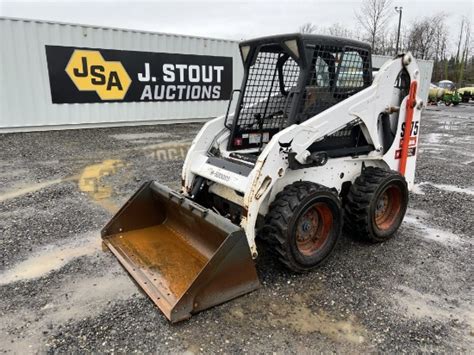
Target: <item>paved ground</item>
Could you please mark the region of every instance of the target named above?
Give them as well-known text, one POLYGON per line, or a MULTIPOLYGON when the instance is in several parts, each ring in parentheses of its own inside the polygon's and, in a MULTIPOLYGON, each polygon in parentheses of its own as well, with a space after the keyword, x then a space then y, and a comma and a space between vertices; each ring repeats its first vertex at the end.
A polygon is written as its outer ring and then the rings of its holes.
POLYGON ((404 351, 469 352, 474 348, 472 289, 473 282, 472 241, 474 222, 474 104, 451 107, 428 108, 423 115, 417 182, 406 219, 395 238, 381 245, 362 244, 345 235, 329 262, 323 267, 309 274, 295 275, 288 273, 263 252, 256 265, 264 286, 258 291, 200 314, 181 324, 171 325, 133 283, 111 254, 101 248, 99 231, 112 214, 143 181, 153 178, 177 188, 182 161, 190 141, 200 126, 196 124, 0 135, 0 349, 7 352, 133 351, 186 352, 268 352, 335 351, 339 352, 404 351))

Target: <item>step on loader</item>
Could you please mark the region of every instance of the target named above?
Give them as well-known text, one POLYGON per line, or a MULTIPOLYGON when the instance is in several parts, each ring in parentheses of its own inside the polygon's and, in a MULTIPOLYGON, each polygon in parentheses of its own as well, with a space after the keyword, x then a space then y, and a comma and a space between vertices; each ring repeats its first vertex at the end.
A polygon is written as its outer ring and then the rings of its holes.
POLYGON ((421 74, 411 53, 398 55, 373 73, 370 47, 362 42, 335 37, 304 34, 289 34, 260 38, 242 42, 240 48, 244 69, 243 81, 234 109, 204 125, 192 143, 182 169, 182 192, 175 192, 155 181, 146 182, 118 212, 102 231, 103 240, 134 279, 172 323, 189 318, 192 314, 252 291, 260 286, 253 261, 258 257, 256 237, 260 237, 280 262, 294 272, 305 272, 319 266, 330 255, 345 225, 349 234, 375 242, 382 242, 393 236, 402 222, 408 204, 408 190, 413 187, 422 103, 417 95, 421 74))

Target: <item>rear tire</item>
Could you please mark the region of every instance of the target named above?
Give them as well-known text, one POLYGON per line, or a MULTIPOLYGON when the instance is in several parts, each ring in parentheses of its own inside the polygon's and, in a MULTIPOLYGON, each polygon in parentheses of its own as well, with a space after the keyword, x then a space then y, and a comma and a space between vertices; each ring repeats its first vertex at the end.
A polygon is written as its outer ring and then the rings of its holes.
POLYGON ((282 263, 291 270, 297 272, 303 272, 319 266, 329 255, 336 244, 342 229, 342 212, 341 203, 336 193, 328 188, 314 183, 302 181, 287 186, 279 193, 269 207, 269 211, 265 218, 263 233, 264 238, 282 263))
POLYGON ((371 167, 366 167, 352 185, 347 196, 345 207, 345 219, 346 227, 358 237, 373 242, 382 242, 391 238, 398 229, 402 222, 408 205, 408 190, 406 180, 402 175, 395 171, 387 171, 379 168, 371 167))

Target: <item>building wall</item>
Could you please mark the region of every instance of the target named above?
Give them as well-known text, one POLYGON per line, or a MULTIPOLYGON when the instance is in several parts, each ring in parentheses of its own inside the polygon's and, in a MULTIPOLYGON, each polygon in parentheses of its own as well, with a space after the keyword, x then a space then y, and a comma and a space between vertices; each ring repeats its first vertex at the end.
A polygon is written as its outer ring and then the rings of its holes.
POLYGON ((192 54, 228 57, 232 58, 232 82, 234 88, 239 88, 243 72, 240 55, 235 41, 223 40, 128 30, 6 18, 0 18, 0 132, 82 127, 89 125, 95 126, 112 125, 128 125, 212 118, 226 112, 228 100, 210 101, 129 102, 53 104, 51 94, 45 45, 152 52, 192 54))
MULTIPOLYGON (((41 21, 16 19, 0 17, 0 132, 25 131, 90 127, 136 125, 203 120, 220 115, 226 112, 230 90, 240 88, 243 72, 237 41, 214 39, 168 34, 41 21), (107 55, 107 50, 131 51, 157 53, 173 53, 205 56, 225 57, 232 61, 232 81, 224 99, 209 101, 122 102, 113 100, 97 103, 53 103, 46 51, 46 46, 55 46, 100 49, 107 55)), ((418 61, 422 77, 421 96, 426 103, 433 65, 432 61, 418 61)), ((373 56, 373 67, 378 68, 391 57, 373 56)), ((66 77, 68 85, 73 85, 71 81, 66 77)), ((61 67, 61 75, 65 75, 61 67)))

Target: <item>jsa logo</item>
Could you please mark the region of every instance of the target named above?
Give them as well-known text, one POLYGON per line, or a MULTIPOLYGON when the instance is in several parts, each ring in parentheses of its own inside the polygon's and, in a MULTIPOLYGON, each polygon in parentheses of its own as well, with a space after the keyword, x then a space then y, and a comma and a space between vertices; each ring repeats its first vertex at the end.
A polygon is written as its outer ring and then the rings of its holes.
POLYGON ((120 61, 105 61, 99 51, 81 50, 75 50, 71 57, 65 70, 78 89, 81 91, 96 91, 101 100, 122 100, 125 96, 131 83, 131 79, 120 61))

